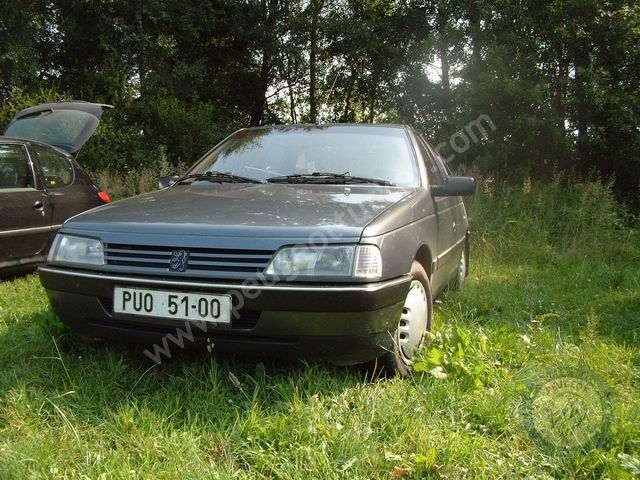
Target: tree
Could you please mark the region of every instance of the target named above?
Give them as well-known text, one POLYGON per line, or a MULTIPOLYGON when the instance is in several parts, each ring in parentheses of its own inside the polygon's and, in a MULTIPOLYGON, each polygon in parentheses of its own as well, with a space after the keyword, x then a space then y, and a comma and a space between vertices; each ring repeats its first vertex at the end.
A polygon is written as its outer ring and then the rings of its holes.
POLYGON ((211 0, 181 3, 159 0, 23 0, 18 8, 6 8, 0 22, 0 97, 5 118, 25 99, 52 100, 69 97, 117 104, 101 128, 97 140, 83 152, 83 161, 98 166, 115 165, 119 168, 157 161, 161 151, 171 162, 191 162, 228 133, 243 126, 293 122, 404 122, 423 130, 447 156, 453 152, 457 161, 495 176, 548 175, 558 168, 613 177, 621 198, 640 204, 640 128, 640 5, 634 0, 211 0), (467 132, 481 115, 491 119, 496 128, 487 139, 467 132), (469 137, 462 150, 451 143, 457 131, 469 137))
POLYGON ((50 34, 46 25, 48 13, 45 2, 38 0, 26 0, 20 4, 20 8, 4 8, 0 21, 0 99, 4 100, 8 98, 12 89, 17 88, 24 90, 35 90, 42 87, 40 64, 41 66, 40 50, 41 44, 49 40, 50 34))

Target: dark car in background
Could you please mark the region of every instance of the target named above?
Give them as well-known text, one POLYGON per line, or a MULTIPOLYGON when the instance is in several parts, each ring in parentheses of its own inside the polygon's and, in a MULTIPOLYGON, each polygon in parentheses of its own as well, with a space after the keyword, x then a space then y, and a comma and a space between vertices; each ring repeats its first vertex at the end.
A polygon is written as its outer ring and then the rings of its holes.
POLYGON ((39 263, 44 262, 49 247, 57 231, 65 220, 88 209, 110 202, 109 195, 99 189, 73 158, 96 129, 103 111, 111 106, 76 101, 48 103, 25 109, 15 116, 0 139, 0 276, 34 268, 39 263))
POLYGON ((391 125, 307 125, 241 129, 211 150, 182 177, 162 178, 162 190, 106 205, 66 221, 56 238, 39 277, 58 316, 84 339, 143 343, 177 347, 188 346, 224 351, 321 357, 342 365, 378 361, 388 373, 406 374, 431 325, 432 301, 449 283, 463 283, 468 271, 469 234, 466 212, 461 196, 475 191, 474 178, 451 176, 433 147, 413 128, 391 125))

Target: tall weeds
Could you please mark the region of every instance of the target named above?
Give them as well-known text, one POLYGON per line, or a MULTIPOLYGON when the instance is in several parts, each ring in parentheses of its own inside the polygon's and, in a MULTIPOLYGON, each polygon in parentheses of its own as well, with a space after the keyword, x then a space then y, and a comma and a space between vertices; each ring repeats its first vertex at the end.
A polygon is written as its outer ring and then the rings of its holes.
POLYGON ((558 175, 548 183, 534 182, 527 177, 521 185, 498 184, 490 178, 480 178, 477 195, 468 199, 472 227, 475 231, 477 246, 508 256, 510 246, 526 244, 543 251, 550 248, 589 251, 629 240, 635 233, 632 225, 637 222, 625 208, 616 201, 611 184, 597 180, 589 181, 578 181, 558 175))
POLYGON ((108 192, 113 200, 117 200, 153 191, 158 189, 158 181, 161 176, 178 175, 184 173, 188 167, 187 165, 181 165, 175 166, 168 162, 166 158, 162 158, 155 166, 136 168, 128 168, 124 170, 106 169, 90 172, 92 177, 102 189, 108 192))

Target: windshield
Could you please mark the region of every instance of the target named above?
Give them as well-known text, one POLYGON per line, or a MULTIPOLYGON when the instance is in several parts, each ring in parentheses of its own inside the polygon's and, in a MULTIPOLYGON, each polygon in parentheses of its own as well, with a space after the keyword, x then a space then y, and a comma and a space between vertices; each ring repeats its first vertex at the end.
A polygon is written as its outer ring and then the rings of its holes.
POLYGON ((396 127, 310 126, 248 129, 237 132, 221 145, 202 159, 189 173, 194 174, 216 171, 238 175, 264 181, 273 177, 292 175, 303 175, 322 172, 385 180, 399 186, 415 186, 419 184, 417 166, 405 129, 396 127))

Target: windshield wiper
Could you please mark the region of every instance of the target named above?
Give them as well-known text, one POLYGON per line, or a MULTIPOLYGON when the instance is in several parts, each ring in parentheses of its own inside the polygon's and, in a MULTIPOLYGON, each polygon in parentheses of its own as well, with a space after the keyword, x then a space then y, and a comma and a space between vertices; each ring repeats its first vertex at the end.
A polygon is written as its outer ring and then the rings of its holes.
POLYGON ((190 174, 179 179, 177 183, 181 183, 186 180, 192 179, 195 181, 200 180, 204 180, 216 183, 255 183, 260 184, 265 182, 260 180, 228 173, 215 171, 209 171, 204 173, 190 174))
POLYGON ((266 182, 273 183, 293 183, 336 184, 373 184, 387 186, 396 186, 392 182, 383 179, 352 176, 347 172, 343 174, 319 172, 315 172, 310 174, 295 174, 283 176, 279 176, 268 178, 266 182))

